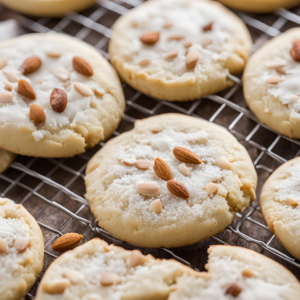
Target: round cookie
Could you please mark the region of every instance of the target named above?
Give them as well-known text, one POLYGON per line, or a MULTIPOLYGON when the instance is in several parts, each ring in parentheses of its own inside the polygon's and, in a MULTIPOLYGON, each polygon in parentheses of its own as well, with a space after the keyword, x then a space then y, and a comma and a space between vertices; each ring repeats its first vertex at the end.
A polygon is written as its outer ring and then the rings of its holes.
POLYGON ((233 0, 217 0, 220 2, 226 5, 231 8, 249 12, 258 13, 270 13, 272 12, 278 8, 284 8, 289 9, 296 6, 300 4, 300 0, 237 0, 239 1, 233 0))
POLYGON ((260 197, 260 201, 262 212, 270 230, 275 234, 277 238, 292 255, 298 259, 300 259, 300 234, 299 230, 300 222, 300 205, 298 205, 300 201, 300 158, 299 157, 289 161, 278 168, 269 178, 264 185, 260 197))
POLYGON ((125 101, 121 85, 118 76, 109 63, 92 47, 79 40, 65 35, 53 34, 30 34, 0 43, 0 147, 11 152, 36 157, 70 157, 85 152, 86 148, 95 146, 100 141, 109 137, 117 127, 122 117, 125 107, 125 101))
POLYGON ((15 159, 16 155, 10 152, 8 152, 4 150, 0 149, 0 173, 3 173, 9 166, 13 161, 15 159))
POLYGON ((97 0, 12 0, 14 1, 6 0, 0 0, 0 3, 11 9, 24 14, 32 15, 40 17, 63 17, 67 12, 74 11, 81 11, 86 9, 94 4, 97 0))
POLYGON ((219 3, 206 0, 156 0, 147 2, 132 10, 116 22, 113 28, 114 32, 109 45, 110 60, 123 80, 138 90, 146 94, 162 100, 177 101, 184 101, 197 99, 204 95, 218 92, 232 85, 232 81, 228 79, 228 73, 236 74, 242 71, 250 54, 251 38, 245 25, 238 17, 219 3))
POLYGON ((31 288, 35 282, 43 267, 44 247, 44 242, 42 233, 39 226, 35 220, 22 205, 17 205, 7 199, 0 198, 0 289, 1 299, 10 300, 21 300, 31 288))
MULTIPOLYGON (((298 82, 300 79, 300 68, 299 57, 296 56, 295 49, 300 42, 299 38, 300 32, 299 27, 288 31, 268 42, 251 57, 247 65, 243 76, 244 94, 247 103, 260 121, 281 134, 294 138, 300 138, 300 89, 298 82)), ((300 55, 299 49, 297 54, 300 55)))
POLYGON ((241 211, 255 199, 255 192, 257 181, 257 176, 251 160, 245 148, 226 130, 221 127, 199 119, 179 114, 166 114, 137 121, 133 130, 122 134, 108 142, 88 163, 85 180, 87 192, 85 196, 89 200, 93 214, 101 227, 120 239, 142 247, 177 247, 193 244, 209 237, 223 230, 232 222, 236 211, 241 211), (173 181, 165 181, 173 177, 173 181), (198 164, 200 158, 202 163, 198 164))

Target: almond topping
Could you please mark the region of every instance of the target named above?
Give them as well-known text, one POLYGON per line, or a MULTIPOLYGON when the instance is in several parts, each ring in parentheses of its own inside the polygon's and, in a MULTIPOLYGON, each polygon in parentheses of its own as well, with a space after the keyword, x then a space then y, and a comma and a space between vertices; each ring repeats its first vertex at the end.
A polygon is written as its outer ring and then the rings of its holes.
POLYGON ((26 81, 26 80, 21 79, 18 83, 18 93, 32 100, 36 99, 36 94, 29 82, 26 81))
POLYGON ((4 58, 0 60, 0 70, 4 68, 7 64, 8 60, 7 58, 4 58))
POLYGON ((187 41, 183 43, 183 46, 186 48, 188 48, 192 46, 192 42, 191 41, 187 41))
POLYGON ((278 76, 272 76, 268 78, 267 77, 266 82, 269 84, 279 84, 277 83, 281 82, 285 80, 278 76))
POLYGON ((12 91, 13 87, 13 85, 11 83, 7 82, 6 82, 4 87, 5 87, 6 90, 11 91, 12 91))
POLYGON ((147 261, 147 258, 138 250, 133 250, 131 253, 129 261, 129 266, 133 268, 137 266, 142 265, 147 261))
POLYGON ((284 67, 279 67, 275 69, 279 74, 286 75, 287 69, 284 67))
POLYGON ((206 190, 208 194, 212 194, 217 192, 218 190, 218 185, 214 183, 210 182, 212 183, 207 183, 206 186, 206 190))
POLYGON ((43 289, 45 293, 52 294, 60 294, 64 293, 64 292, 69 286, 70 285, 70 281, 67 279, 59 279, 61 280, 52 283, 46 282, 43 285, 43 289))
POLYGON ((150 210, 154 212, 159 214, 160 213, 162 212, 163 208, 163 207, 162 203, 160 199, 158 199, 154 200, 153 202, 151 202, 150 206, 150 210))
POLYGON ((156 183, 139 183, 137 186, 137 192, 143 195, 148 196, 155 196, 159 194, 160 192, 160 188, 158 184, 156 183))
POLYGON ((34 103, 30 106, 29 117, 33 122, 39 124, 37 123, 42 123, 44 122, 46 118, 44 110, 38 105, 38 104, 34 103))
POLYGON ((121 280, 120 276, 115 273, 109 272, 107 272, 101 277, 100 282, 102 286, 109 286, 114 284, 118 284, 122 281, 121 280))
POLYGON ((81 282, 82 281, 82 277, 81 276, 77 271, 73 270, 68 270, 66 271, 65 271, 63 275, 65 278, 69 279, 72 284, 77 284, 81 282))
POLYGON ((188 52, 186 58, 185 63, 187 68, 194 68, 196 65, 199 59, 199 52, 196 50, 192 50, 188 52))
POLYGON ((291 196, 290 196, 285 200, 285 204, 288 205, 292 206, 294 208, 298 206, 299 202, 298 200, 291 196))
POLYGON ((217 159, 217 163, 219 167, 223 169, 230 170, 232 169, 231 163, 225 158, 220 157, 220 158, 217 159))
POLYGON ((204 31, 211 31, 213 27, 213 22, 210 23, 206 25, 201 29, 204 31))
POLYGON ((296 62, 300 62, 300 40, 298 40, 294 42, 291 51, 290 49, 290 54, 292 57, 296 62))
POLYGON ((42 62, 41 61, 38 57, 34 56, 35 57, 31 57, 25 60, 21 68, 22 68, 22 73, 25 75, 32 73, 38 69, 41 65, 42 62))
POLYGON ((153 164, 151 161, 147 160, 139 160, 135 163, 135 167, 141 170, 146 170, 150 168, 153 164))
POLYGON ((168 39, 169 41, 173 41, 174 40, 179 41, 186 38, 184 37, 186 36, 180 35, 171 35, 173 36, 169 36, 168 39))
POLYGON ((2 72, 4 73, 6 77, 9 82, 14 82, 12 83, 17 82, 20 80, 19 78, 15 73, 11 72, 2 72))
POLYGON ((172 59, 178 56, 179 52, 179 50, 175 50, 168 52, 165 56, 166 61, 168 59, 172 59))
POLYGON ((125 161, 122 162, 127 166, 134 166, 136 164, 132 163, 129 163, 125 161))
POLYGON ((13 94, 10 92, 0 92, 0 103, 12 103, 13 101, 13 94))
POLYGON ((267 68, 271 69, 275 69, 283 67, 286 65, 286 61, 279 59, 277 60, 271 61, 267 61, 265 64, 267 68))
POLYGON ((70 74, 68 70, 62 67, 58 67, 52 70, 52 74, 62 81, 64 82, 70 79, 70 74))
POLYGON ((62 53, 57 51, 50 51, 46 52, 47 56, 51 58, 60 58, 62 55, 62 53))
POLYGON ((237 297, 242 291, 242 288, 236 284, 234 283, 232 284, 227 288, 226 293, 227 294, 229 294, 233 296, 233 297, 237 297))
POLYGON ((140 37, 140 40, 143 44, 148 45, 152 45, 156 44, 159 40, 160 36, 160 33, 155 31, 150 31, 152 32, 148 32, 144 34, 144 35, 140 37))
POLYGON ((183 174, 185 176, 189 176, 190 172, 190 171, 185 164, 186 163, 183 163, 179 165, 178 168, 178 169, 182 175, 183 174))
POLYGON ((173 23, 171 22, 167 22, 162 26, 166 29, 171 28, 173 25, 173 23))
POLYGON ((27 237, 21 237, 17 238, 14 242, 14 245, 15 249, 19 252, 23 252, 28 247, 29 243, 29 238, 27 237))
POLYGON ((251 270, 247 269, 246 269, 242 271, 242 275, 245 277, 250 277, 248 278, 255 277, 255 275, 251 270))
POLYGON ((53 243, 52 248, 54 251, 63 252, 72 249, 76 247, 80 244, 81 241, 83 236, 79 234, 75 233, 67 233, 60 237, 53 243))
POLYGON ((101 89, 95 89, 94 92, 96 95, 96 96, 101 97, 103 97, 105 93, 106 92, 101 89))
POLYGON ((89 96, 93 95, 93 93, 91 89, 83 84, 76 82, 74 83, 74 87, 82 96, 86 97, 90 97, 89 96))
POLYGON ((67 95, 64 91, 64 90, 57 88, 55 88, 52 92, 50 98, 50 104, 52 108, 54 111, 59 113, 63 112, 66 108, 68 101, 67 95))
POLYGON ((173 149, 173 153, 176 158, 180 161, 187 163, 196 164, 202 164, 202 162, 197 155, 190 150, 182 147, 176 147, 173 149))
POLYGON ((76 71, 81 74, 89 77, 94 75, 94 71, 91 65, 84 59, 80 57, 74 57, 73 60, 73 66, 76 71))
POLYGON ((201 43, 202 47, 204 47, 204 48, 209 45, 213 43, 213 40, 206 38, 208 39, 204 39, 201 43))
POLYGON ((7 253, 7 245, 5 241, 5 240, 0 237, 0 254, 5 253, 7 253))
POLYGON ((170 192, 176 196, 177 196, 181 198, 185 198, 185 199, 189 197, 189 193, 187 189, 181 182, 173 180, 169 180, 167 183, 167 187, 170 192))
POLYGON ((168 165, 165 161, 160 158, 156 158, 154 164, 153 169, 156 175, 163 180, 167 181, 173 179, 172 173, 168 165))
POLYGON ((146 58, 146 59, 141 60, 139 63, 140 66, 146 66, 150 64, 150 59, 146 58))

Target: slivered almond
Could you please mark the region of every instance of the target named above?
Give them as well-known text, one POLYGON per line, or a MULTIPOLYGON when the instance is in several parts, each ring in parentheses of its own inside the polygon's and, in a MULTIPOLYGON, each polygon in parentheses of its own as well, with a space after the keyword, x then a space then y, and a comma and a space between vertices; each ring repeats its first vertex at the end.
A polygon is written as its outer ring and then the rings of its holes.
POLYGON ((18 83, 18 93, 32 100, 36 99, 36 94, 29 82, 26 81, 26 80, 21 79, 18 83))
POLYGON ((202 27, 202 30, 205 31, 211 31, 213 27, 213 22, 210 23, 202 27))
POLYGON ((25 60, 21 68, 22 69, 22 73, 25 75, 32 73, 38 69, 40 67, 42 63, 40 59, 38 57, 34 56, 35 57, 31 57, 25 60))
POLYGON ((187 41, 183 43, 183 46, 186 48, 190 48, 188 47, 192 46, 192 42, 191 41, 187 41))
POLYGON ((153 169, 156 175, 163 180, 167 181, 173 179, 172 173, 169 166, 168 165, 164 160, 160 158, 156 158, 154 164, 153 169))
POLYGON ((122 162, 127 166, 134 166, 136 164, 132 163, 129 163, 125 161, 122 162))
POLYGON ((158 184, 156 183, 139 183, 137 186, 137 192, 145 196, 157 196, 160 192, 160 188, 158 184))
POLYGON ((299 202, 298 200, 291 196, 290 196, 285 200, 285 204, 292 206, 294 208, 298 206, 299 202))
POLYGON ((217 192, 218 190, 218 185, 212 182, 211 183, 207 183, 206 186, 206 190, 208 194, 212 194, 217 192))
POLYGON ((79 234, 75 233, 67 233, 59 238, 53 243, 52 248, 54 251, 63 252, 72 249, 76 247, 80 244, 81 241, 83 236, 79 234))
POLYGON ((12 103, 13 101, 13 94, 10 92, 0 92, 0 103, 12 103))
POLYGON ((5 240, 0 237, 0 254, 7 253, 7 245, 5 241, 5 240))
POLYGON ((199 59, 199 52, 196 50, 192 50, 188 52, 186 58, 185 63, 187 68, 194 68, 196 65, 199 59))
POLYGON ((38 105, 38 104, 34 103, 30 105, 29 118, 35 123, 39 124, 44 122, 46 118, 44 110, 38 105))
POLYGON ((140 66, 146 66, 150 64, 150 59, 146 58, 146 59, 141 60, 139 63, 140 66))
POLYGON ((67 279, 61 279, 51 283, 49 282, 45 282, 42 286, 45 293, 52 294, 60 294, 64 293, 65 290, 69 287, 70 283, 71 282, 67 279))
POLYGON ((202 162, 197 155, 190 150, 182 147, 176 147, 173 149, 173 153, 176 158, 180 161, 187 163, 196 164, 202 164, 202 162))
POLYGON ((168 59, 172 59, 178 56, 179 52, 179 50, 175 50, 168 52, 165 56, 166 61, 168 59))
POLYGON ((17 238, 14 242, 14 247, 18 252, 22 252, 26 250, 26 249, 29 245, 29 238, 27 237, 21 237, 17 238))
POLYGON ((19 81, 20 80, 19 78, 15 73, 11 72, 3 72, 5 75, 8 81, 14 83, 19 81))
POLYGON ((152 211, 159 214, 160 213, 162 212, 163 208, 163 207, 162 203, 160 199, 155 199, 157 200, 152 201, 150 205, 150 207, 151 211, 152 211))
POLYGON ((103 97, 105 93, 105 91, 101 89, 95 89, 94 91, 95 95, 99 97, 103 97))
POLYGON ((62 112, 66 109, 68 101, 67 95, 64 90, 57 88, 55 88, 52 92, 50 96, 50 104, 52 108, 55 112, 61 113, 62 112))
POLYGON ((74 87, 82 96, 87 97, 93 95, 93 94, 92 90, 88 87, 81 83, 75 82, 74 85, 74 87))
POLYGON ((242 275, 245 277, 247 277, 252 278, 250 277, 255 277, 255 275, 252 271, 248 269, 245 269, 242 271, 242 275))
POLYGON ((62 81, 64 82, 70 79, 70 74, 68 70, 62 67, 58 67, 52 70, 52 74, 62 81))
POLYGON ((47 56, 51 58, 60 58, 62 55, 62 53, 57 51, 50 51, 46 52, 47 56))
POLYGON ((173 40, 179 41, 186 38, 185 37, 185 36, 178 34, 177 35, 173 35, 168 37, 169 42, 170 41, 174 41, 173 40))
POLYGON ((89 77, 94 75, 94 71, 91 65, 84 59, 80 57, 74 57, 73 60, 73 66, 76 71, 81 74, 89 77))
POLYGON ((171 28, 173 25, 173 23, 171 22, 167 22, 162 26, 166 29, 171 28))
POLYGON ((135 167, 141 170, 146 170, 150 168, 153 164, 151 161, 147 160, 139 160, 135 163, 135 167))
POLYGON ((234 297, 236 297, 242 292, 242 288, 235 283, 232 283, 232 284, 227 287, 229 288, 227 288, 225 293, 230 295, 234 297))
POLYGON ((189 193, 187 189, 181 182, 173 180, 169 180, 167 183, 167 187, 170 192, 176 196, 180 197, 185 199, 189 197, 189 193))
POLYGON ((266 80, 267 83, 270 84, 278 84, 278 83, 283 81, 285 80, 278 76, 270 76, 272 77, 268 77, 266 80))
POLYGON ((111 286, 109 285, 117 284, 121 283, 121 279, 120 276, 115 273, 110 272, 106 272, 108 273, 103 274, 100 280, 100 284, 103 286, 111 286))
POLYGON ((275 69, 283 67, 286 65, 286 61, 281 59, 279 60, 280 59, 272 61, 267 61, 265 64, 267 68, 271 69, 275 69))
POLYGON ((130 255, 129 262, 130 267, 134 268, 135 267, 141 265, 143 265, 147 260, 146 256, 145 256, 138 250, 133 250, 130 255))
POLYGON ((6 82, 4 87, 5 87, 6 90, 11 91, 12 91, 13 87, 13 85, 11 83, 7 82, 6 82))
POLYGON ((293 45, 290 51, 290 54, 292 57, 296 62, 300 62, 300 40, 296 40, 298 41, 293 42, 293 45))
POLYGON ((160 33, 156 31, 151 31, 144 34, 144 35, 140 37, 140 40, 143 44, 148 45, 152 45, 156 44, 159 40, 160 36, 160 33))
POLYGON ((179 165, 178 168, 178 169, 182 175, 183 174, 185 176, 189 176, 190 172, 190 171, 185 164, 186 163, 183 163, 179 165))
POLYGON ((221 157, 217 159, 217 164, 220 168, 228 170, 231 170, 232 168, 231 163, 225 158, 221 157))
POLYGON ((4 59, 0 59, 0 70, 4 68, 7 64, 8 60, 7 58, 2 58, 4 59))

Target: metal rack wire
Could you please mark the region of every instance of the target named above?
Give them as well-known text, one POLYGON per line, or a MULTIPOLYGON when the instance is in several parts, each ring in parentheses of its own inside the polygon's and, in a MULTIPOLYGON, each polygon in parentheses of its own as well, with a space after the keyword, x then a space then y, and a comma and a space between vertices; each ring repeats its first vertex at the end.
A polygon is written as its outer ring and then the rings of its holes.
MULTIPOLYGON (((46 267, 57 257, 50 248, 56 238, 62 235, 71 222, 78 222, 84 226, 79 229, 83 231, 88 230, 111 242, 120 243, 125 247, 132 246, 115 238, 95 224, 92 216, 87 213, 89 204, 83 197, 84 186, 78 193, 77 185, 83 186, 84 172, 88 161, 95 152, 104 145, 103 141, 98 147, 74 158, 57 160, 19 157, 4 174, 0 175, 0 197, 9 197, 26 206, 29 202, 31 211, 43 230, 45 241, 46 267), (63 213, 59 222, 48 222, 44 215, 50 216, 53 208, 57 209, 56 214, 63 213)), ((167 112, 176 112, 204 119, 225 126, 249 151, 259 175, 260 186, 268 175, 280 164, 292 158, 300 155, 300 142, 280 135, 259 122, 255 116, 247 108, 241 93, 241 80, 233 76, 229 77, 237 83, 231 88, 217 95, 204 96, 200 100, 183 103, 174 103, 161 101, 145 96, 123 83, 127 106, 124 116, 118 130, 114 136, 131 129, 136 119, 147 117, 167 112)), ((124 14, 131 8, 136 6, 144 1, 136 0, 102 0, 89 10, 81 14, 77 13, 69 13, 62 20, 43 18, 30 18, 19 15, 18 20, 21 26, 30 31, 43 33, 51 31, 73 35, 95 46, 103 56, 108 59, 107 48, 108 41, 112 34, 111 26, 115 19, 124 14)), ((292 266, 294 273, 300 270, 300 263, 285 252, 282 247, 273 246, 275 236, 269 232, 263 220, 257 200, 243 213, 238 213, 233 225, 229 226, 225 231, 234 235, 238 238, 257 245, 275 256, 282 262, 288 262, 287 267, 292 266), (250 222, 250 231, 253 226, 258 226, 258 236, 253 236, 248 230, 244 230, 245 222, 250 222)), ((300 24, 300 17, 295 13, 279 8, 274 15, 270 16, 267 23, 259 20, 250 15, 238 13, 248 26, 255 41, 252 51, 255 51, 270 38, 277 36, 288 28, 300 24)), ((175 253, 174 249, 160 249, 176 259, 198 270, 195 266, 175 253)), ((213 237, 214 242, 227 244, 227 239, 222 234, 213 237)), ((34 298, 35 287, 28 296, 29 300, 34 298)))

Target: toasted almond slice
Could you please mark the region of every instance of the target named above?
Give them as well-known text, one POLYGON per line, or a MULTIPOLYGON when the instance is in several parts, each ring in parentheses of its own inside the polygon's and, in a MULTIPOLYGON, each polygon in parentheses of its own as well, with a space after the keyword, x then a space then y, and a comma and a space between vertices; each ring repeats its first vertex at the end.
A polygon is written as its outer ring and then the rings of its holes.
POLYGON ((286 61, 281 59, 276 59, 278 60, 269 61, 268 60, 265 64, 267 68, 272 69, 276 69, 282 67, 284 67, 286 65, 286 61))
POLYGON ((180 197, 185 199, 189 197, 189 193, 187 189, 181 182, 173 180, 169 180, 167 183, 167 187, 170 192, 176 196, 180 197))
POLYGON ((278 83, 283 81, 285 80, 278 76, 270 76, 272 77, 268 77, 266 80, 267 83, 270 84, 278 84, 278 83))
POLYGON ((179 50, 174 50, 169 52, 165 55, 165 59, 167 59, 165 60, 172 59, 178 56, 179 52, 179 50))
POLYGON ((191 47, 192 46, 192 42, 190 41, 185 41, 183 44, 184 47, 187 48, 191 47))
POLYGON ((169 21, 167 22, 162 26, 166 29, 171 28, 173 25, 173 23, 169 21))
POLYGON ((13 85, 11 83, 7 82, 6 81, 4 88, 9 91, 12 91, 13 87, 13 85))
POLYGON ((4 59, 0 59, 0 70, 4 68, 7 64, 8 60, 7 58, 2 58, 4 59))
POLYGON ((202 164, 202 162, 197 155, 190 150, 183 147, 176 147, 173 149, 173 153, 176 158, 180 161, 187 163, 196 164, 202 164))
POLYGON ((255 275, 252 271, 248 269, 245 269, 242 271, 242 275, 245 277, 247 277, 252 278, 250 277, 255 277, 255 275))
POLYGON ((160 33, 156 31, 151 31, 144 34, 144 35, 140 37, 140 40, 143 44, 148 45, 152 45, 156 44, 159 40, 160 36, 160 33))
POLYGON ((5 241, 5 240, 0 237, 0 254, 7 253, 7 245, 5 241))
POLYGON ((18 252, 22 252, 26 250, 26 249, 29 245, 29 238, 27 237, 21 237, 17 238, 14 242, 14 247, 18 252))
POLYGON ((58 67, 52 70, 52 74, 62 81, 64 82, 70 79, 70 74, 68 70, 62 67, 58 67))
POLYGON ((285 204, 288 205, 292 206, 294 208, 298 206, 299 202, 298 200, 291 196, 290 196, 285 200, 285 204))
POLYGON ((55 88, 52 92, 50 96, 50 104, 52 108, 55 112, 61 113, 66 109, 68 101, 67 95, 64 90, 57 88, 55 88))
POLYGON ((82 96, 87 97, 92 96, 93 94, 92 90, 88 87, 81 83, 75 82, 74 85, 74 87, 82 96))
POLYGON ((62 55, 62 53, 58 51, 50 51, 46 52, 47 56, 51 58, 60 58, 62 55))
POLYGON ((44 111, 38 104, 34 103, 30 105, 29 118, 37 124, 45 122, 46 116, 44 111))
POLYGON ((50 294, 60 294, 64 293, 65 290, 69 287, 70 283, 71 282, 67 279, 61 279, 51 283, 49 282, 45 282, 42 287, 43 287, 44 292, 50 294))
POLYGON ((145 256, 138 250, 133 250, 130 255, 129 262, 130 267, 134 268, 135 267, 141 265, 143 265, 147 260, 146 256, 145 256))
POLYGON ((35 57, 31 57, 25 60, 21 68, 24 75, 30 74, 34 72, 40 67, 42 63, 40 59, 38 57, 34 56, 35 57))
POLYGON ((164 160, 160 158, 156 158, 154 164, 153 169, 156 175, 163 180, 167 181, 173 179, 172 173, 169 166, 168 165, 164 160))
POLYGON ((183 163, 179 165, 178 168, 178 169, 182 175, 183 174, 185 176, 189 176, 190 172, 190 171, 185 164, 186 163, 183 163))
POLYGON ((83 236, 79 234, 75 233, 67 233, 60 237, 53 243, 52 248, 54 251, 63 252, 73 249, 79 245, 81 241, 83 236))
POLYGON ((208 24, 203 27, 202 28, 203 31, 211 31, 213 27, 213 22, 212 22, 208 24))
POLYGON ((226 294, 229 294, 233 296, 233 297, 237 297, 242 291, 242 288, 235 283, 233 283, 229 285, 226 291, 226 294))
POLYGON ((65 278, 69 279, 71 283, 77 285, 75 284, 79 284, 82 280, 82 276, 77 271, 73 270, 68 270, 64 272, 63 275, 65 278))
POLYGON ((118 284, 121 283, 122 280, 121 280, 120 276, 115 273, 110 272, 106 272, 108 273, 103 274, 100 280, 100 284, 103 286, 109 286, 114 284, 118 284))
POLYGON ((173 35, 168 37, 168 40, 171 41, 175 40, 178 41, 185 39, 185 36, 178 34, 177 35, 173 35))
POLYGON ((207 183, 206 186, 206 190, 208 194, 212 194, 217 192, 218 190, 218 185, 212 182, 211 183, 207 183))
POLYGON ((74 57, 73 60, 73 67, 77 72, 81 74, 89 77, 94 75, 94 71, 91 65, 84 59, 80 57, 74 57))
POLYGON ((13 94, 10 92, 0 92, 0 103, 12 103, 13 101, 13 94))
POLYGON ((150 59, 146 58, 146 59, 141 60, 139 63, 140 66, 146 66, 150 64, 150 59))
POLYGON ((162 212, 163 208, 163 207, 162 203, 160 199, 158 199, 154 200, 152 203, 151 201, 150 207, 151 211, 152 211, 158 214, 162 212))
POLYGON ((145 196, 157 196, 160 192, 160 188, 158 184, 156 183, 151 182, 149 183, 139 183, 137 186, 137 192, 145 196))
POLYGON ((141 170, 146 170, 150 168, 153 164, 154 163, 148 160, 139 160, 135 163, 135 167, 141 170))
POLYGON ((185 63, 187 68, 194 68, 196 65, 199 59, 199 52, 196 50, 192 50, 188 52, 186 58, 185 63))
POLYGON ((32 100, 36 99, 36 94, 34 90, 30 84, 30 83, 25 80, 21 79, 18 83, 18 93, 32 100))
POLYGON ((18 82, 19 82, 20 79, 19 78, 15 73, 11 72, 3 72, 5 75, 8 81, 13 83, 18 82))
POLYGON ((217 159, 217 163, 220 168, 228 170, 231 170, 232 168, 231 163, 225 158, 221 157, 217 159))

